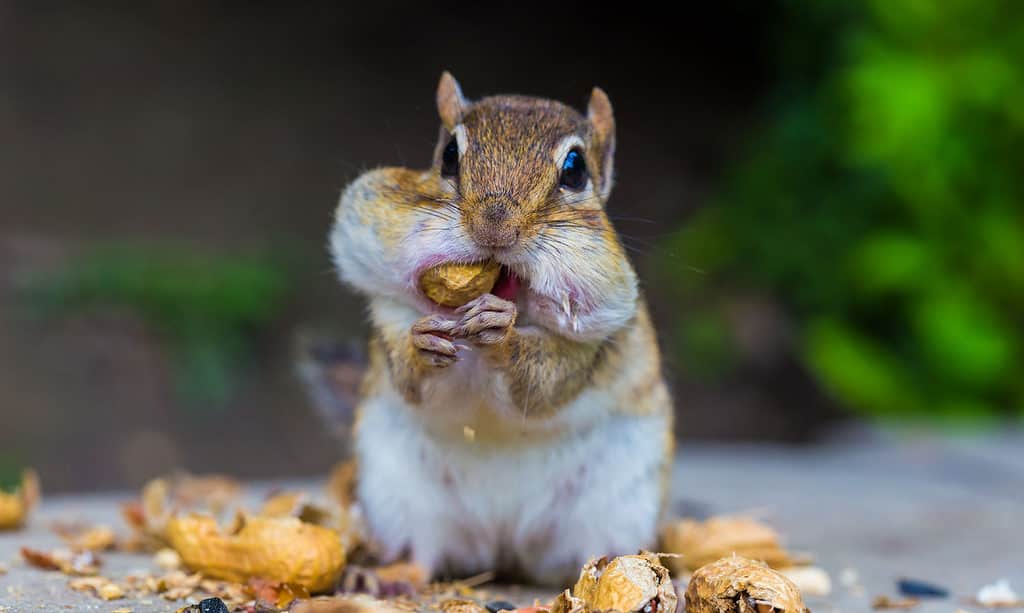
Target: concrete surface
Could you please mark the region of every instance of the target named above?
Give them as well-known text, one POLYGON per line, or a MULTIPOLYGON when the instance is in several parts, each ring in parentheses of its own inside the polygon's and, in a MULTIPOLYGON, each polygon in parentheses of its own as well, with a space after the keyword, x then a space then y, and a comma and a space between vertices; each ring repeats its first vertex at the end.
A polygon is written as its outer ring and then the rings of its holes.
MULTIPOLYGON (((1024 588, 1024 438, 1019 434, 957 441, 930 439, 897 440, 878 436, 841 441, 813 448, 738 446, 690 446, 682 449, 674 479, 673 510, 695 516, 750 511, 782 530, 791 549, 810 552, 832 576, 834 586, 831 597, 807 599, 813 611, 868 611, 874 595, 896 595, 895 581, 901 577, 921 579, 949 588, 954 597, 924 602, 915 610, 924 613, 951 613, 960 607, 975 612, 983 609, 965 601, 983 585, 1005 577, 1020 594, 1024 588), (863 590, 851 590, 841 584, 840 576, 856 572, 863 590)), ((25 567, 17 552, 22 544, 43 548, 59 545, 46 526, 55 519, 80 519, 122 526, 116 506, 128 493, 48 498, 25 531, 0 534, 0 561, 9 571, 0 578, 0 611, 111 611, 124 606, 136 613, 173 611, 180 605, 156 599, 148 602, 106 602, 70 591, 65 576, 25 567)), ((148 556, 108 554, 105 575, 114 577, 151 566, 148 556)), ((316 487, 314 480, 277 485, 316 487)))

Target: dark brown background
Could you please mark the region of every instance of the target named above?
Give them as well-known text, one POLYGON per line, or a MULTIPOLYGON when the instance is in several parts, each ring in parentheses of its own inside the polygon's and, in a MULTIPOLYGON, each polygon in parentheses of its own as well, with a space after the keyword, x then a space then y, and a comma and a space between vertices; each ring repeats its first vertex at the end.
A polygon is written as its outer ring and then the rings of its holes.
MULTIPOLYGON (((338 191, 363 168, 386 164, 423 165, 429 158, 436 132, 433 90, 441 70, 452 69, 469 97, 510 91, 552 97, 582 106, 593 84, 610 92, 619 125, 618 184, 610 206, 645 278, 654 259, 676 257, 658 244, 668 231, 685 222, 748 127, 769 78, 765 42, 772 29, 773 3, 721 3, 671 17, 653 11, 628 17, 595 4, 552 4, 537 8, 447 2, 442 11, 425 3, 232 3, 170 2, 102 8, 86 3, 0 2, 0 397, 2 462, 38 466, 49 490, 130 486, 175 466, 265 477, 322 472, 342 451, 315 419, 293 368, 292 343, 298 331, 329 326, 360 333, 362 306, 335 283, 323 245, 338 191), (123 240, 155 240, 225 251, 297 244, 304 258, 283 316, 261 334, 243 386, 223 410, 204 412, 181 407, 169 390, 167 358, 145 325, 131 313, 114 311, 43 321, 25 317, 12 290, 23 273, 65 261, 90 244, 123 240)), ((752 300, 736 315, 752 358, 744 384, 712 387, 690 380, 671 359, 668 367, 678 397, 683 438, 809 438, 831 413, 785 356, 786 323, 772 308, 752 300)), ((647 285, 657 318, 680 316, 651 283, 647 285)))

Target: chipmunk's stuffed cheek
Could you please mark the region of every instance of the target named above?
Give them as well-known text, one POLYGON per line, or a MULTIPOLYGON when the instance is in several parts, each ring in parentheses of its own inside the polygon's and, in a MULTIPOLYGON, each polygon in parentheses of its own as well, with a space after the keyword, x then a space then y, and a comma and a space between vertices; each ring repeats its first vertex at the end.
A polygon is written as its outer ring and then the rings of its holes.
POLYGON ((411 290, 416 290, 419 277, 423 271, 446 262, 463 262, 477 259, 479 255, 472 242, 457 229, 447 225, 439 224, 436 220, 428 218, 418 221, 404 232, 395 249, 396 256, 393 263, 394 268, 399 271, 403 283, 411 290))
POLYGON ((592 302, 582 294, 579 288, 563 278, 555 282, 549 282, 543 285, 533 285, 528 293, 525 308, 528 323, 540 325, 564 336, 584 338, 588 331, 584 329, 586 313, 582 310, 592 302))
POLYGON ((525 306, 524 313, 520 323, 526 323, 539 325, 545 328, 557 331, 567 330, 571 324, 558 302, 549 297, 531 292, 525 306))
POLYGON ((557 274, 545 275, 532 279, 529 296, 525 310, 529 321, 568 337, 580 340, 593 340, 603 338, 626 323, 635 313, 638 294, 635 275, 628 266, 622 269, 604 270, 594 266, 581 265, 557 274))

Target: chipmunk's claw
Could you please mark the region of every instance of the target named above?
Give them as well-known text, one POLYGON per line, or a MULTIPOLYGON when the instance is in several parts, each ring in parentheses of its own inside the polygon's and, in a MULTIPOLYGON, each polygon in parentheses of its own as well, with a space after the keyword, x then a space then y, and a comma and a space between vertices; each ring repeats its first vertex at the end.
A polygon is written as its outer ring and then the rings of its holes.
POLYGON ((457 311, 462 317, 456 324, 452 333, 457 337, 464 338, 477 345, 492 345, 500 343, 506 339, 517 318, 517 309, 515 303, 499 298, 492 294, 484 294, 463 306, 457 311))
POLYGON ((420 361, 429 366, 437 368, 444 368, 454 363, 458 359, 457 355, 458 349, 451 339, 455 322, 436 315, 430 315, 419 320, 412 327, 412 344, 420 361))

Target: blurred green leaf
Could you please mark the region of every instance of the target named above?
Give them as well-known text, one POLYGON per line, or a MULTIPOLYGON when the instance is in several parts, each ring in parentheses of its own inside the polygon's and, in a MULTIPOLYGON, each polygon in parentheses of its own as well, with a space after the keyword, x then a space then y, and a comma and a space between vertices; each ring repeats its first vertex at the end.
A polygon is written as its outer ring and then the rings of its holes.
MULTIPOLYGON (((824 388, 848 407, 888 419, 912 417, 946 423, 1024 413, 1024 262, 1024 147, 1024 3, 976 3, 968 0, 837 1, 789 0, 778 40, 778 79, 761 127, 691 225, 672 239, 706 263, 705 274, 696 279, 675 271, 676 285, 691 314, 709 310, 735 292, 773 294, 801 324, 803 358, 824 388)), ((709 355, 731 332, 680 318, 674 340, 684 354, 709 355)))
POLYGON ((20 485, 22 476, 22 468, 14 458, 7 454, 0 452, 0 491, 9 492, 13 491, 20 485))
POLYGON ((805 352, 809 365, 827 389, 849 402, 852 406, 880 416, 919 413, 924 409, 924 403, 915 393, 915 383, 908 377, 899 361, 889 354, 884 347, 835 320, 823 319, 812 324, 807 331, 805 352))
POLYGON ((910 316, 923 357, 937 376, 982 388, 995 384, 1009 373, 1012 367, 1012 328, 1002 324, 980 299, 963 290, 950 289, 940 294, 924 297, 915 304, 910 316))
POLYGON ((864 296, 873 296, 893 292, 904 292, 918 289, 925 284, 933 272, 938 273, 934 256, 930 251, 927 243, 912 235, 894 232, 887 232, 883 230, 872 235, 862 242, 851 255, 851 281, 864 296))
POLYGON ((191 406, 220 406, 228 399, 235 386, 238 371, 247 361, 247 353, 253 339, 281 310, 288 287, 286 265, 279 259, 261 256, 203 254, 187 247, 132 245, 99 248, 72 261, 61 270, 29 278, 25 284, 25 296, 41 317, 59 317, 103 307, 123 308, 140 316, 167 344, 175 365, 178 392, 191 406))
POLYGON ((722 315, 718 311, 688 312, 685 322, 679 328, 681 337, 679 345, 682 349, 680 357, 685 365, 687 374, 701 379, 713 379, 728 371, 735 362, 734 346, 730 328, 722 315))

